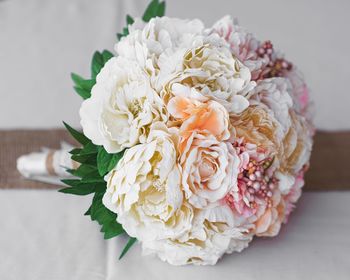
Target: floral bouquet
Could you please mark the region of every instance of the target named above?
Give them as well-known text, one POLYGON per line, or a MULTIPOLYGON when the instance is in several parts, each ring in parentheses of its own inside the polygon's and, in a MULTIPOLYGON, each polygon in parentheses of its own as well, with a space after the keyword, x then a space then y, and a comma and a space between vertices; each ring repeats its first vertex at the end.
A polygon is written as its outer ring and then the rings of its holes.
POLYGON ((310 120, 308 89, 296 67, 275 50, 270 41, 261 42, 227 16, 207 29, 200 20, 186 20, 164 17, 165 3, 152 0, 141 20, 127 16, 127 26, 119 36, 114 55, 107 50, 93 55, 91 80, 72 74, 76 90, 84 99, 80 111, 83 134, 66 125, 67 129, 83 146, 71 151, 72 159, 80 164, 79 168, 68 171, 79 178, 63 181, 71 187, 60 190, 65 193, 80 195, 94 194, 91 206, 85 214, 100 223, 105 239, 126 233, 130 238, 121 254, 121 258, 137 240, 146 254, 154 254, 173 265, 196 264, 214 264, 226 253, 241 252, 255 236, 275 236, 286 221, 300 195, 305 171, 308 167, 314 129, 310 120))

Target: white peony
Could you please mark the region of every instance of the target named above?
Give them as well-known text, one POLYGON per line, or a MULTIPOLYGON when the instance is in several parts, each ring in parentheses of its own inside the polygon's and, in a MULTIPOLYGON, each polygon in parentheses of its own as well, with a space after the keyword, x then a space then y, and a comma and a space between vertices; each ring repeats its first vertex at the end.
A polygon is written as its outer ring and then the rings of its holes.
POLYGON ((272 116, 278 121, 281 126, 283 133, 287 133, 292 121, 291 119, 290 112, 293 106, 293 101, 290 94, 291 90, 290 85, 287 79, 283 78, 272 78, 259 81, 256 87, 251 91, 250 96, 251 94, 250 103, 253 105, 263 104, 267 106, 271 111, 272 116))
POLYGON ((180 92, 193 91, 193 87, 199 94, 196 98, 201 101, 206 100, 214 100, 220 103, 226 108, 229 113, 239 113, 245 110, 249 106, 249 102, 244 96, 255 86, 255 82, 250 82, 251 76, 249 69, 242 64, 239 60, 234 57, 226 46, 220 44, 220 40, 215 44, 213 39, 211 43, 204 44, 188 50, 184 53, 183 62, 183 70, 178 72, 170 82, 168 86, 165 88, 166 92, 162 94, 171 96, 182 94, 180 92))
POLYGON ((256 79, 269 61, 266 57, 260 57, 258 54, 258 49, 261 43, 252 35, 254 34, 248 32, 232 20, 231 16, 225 16, 214 24, 212 28, 206 30, 207 33, 212 34, 217 34, 223 38, 228 44, 232 53, 246 66, 248 67, 252 74, 252 79, 256 79))
POLYGON ((144 66, 146 60, 150 59, 154 68, 159 68, 158 63, 159 57, 165 54, 170 57, 179 50, 190 48, 193 44, 195 37, 202 34, 204 29, 203 23, 199 19, 191 20, 186 20, 175 18, 162 17, 160 18, 152 18, 148 23, 144 23, 137 19, 133 25, 129 26, 129 35, 125 37, 115 45, 115 49, 118 55, 137 61, 144 66))
POLYGON ((109 60, 98 75, 95 86, 92 89, 91 97, 83 102, 80 110, 81 124, 85 135, 96 145, 103 145, 108 153, 115 153, 145 141, 150 125, 156 121, 166 121, 167 119, 163 102, 151 86, 148 74, 135 62, 121 57, 117 57, 109 60))
POLYGON ((112 211, 118 214, 117 220, 129 235, 135 237, 140 241, 155 240, 165 238, 175 238, 185 233, 190 229, 193 216, 193 210, 189 205, 183 202, 183 196, 181 188, 181 178, 180 169, 177 163, 177 152, 175 146, 177 143, 177 129, 168 129, 161 123, 154 123, 147 139, 144 144, 137 145, 127 150, 115 169, 110 172, 106 177, 107 185, 107 189, 102 201, 106 207, 112 211))
POLYGON ((196 264, 197 265, 214 265, 226 253, 231 253, 235 251, 239 252, 247 247, 253 237, 244 229, 237 227, 231 210, 225 205, 221 205, 216 207, 203 210, 196 210, 192 228, 189 234, 181 239, 167 239, 143 242, 142 245, 144 255, 155 254, 162 260, 174 265, 196 264))

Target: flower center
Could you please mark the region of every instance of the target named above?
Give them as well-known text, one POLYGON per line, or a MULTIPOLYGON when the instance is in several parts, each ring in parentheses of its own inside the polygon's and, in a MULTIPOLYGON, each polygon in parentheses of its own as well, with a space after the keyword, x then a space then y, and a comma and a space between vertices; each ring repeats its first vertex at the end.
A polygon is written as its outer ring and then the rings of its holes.
POLYGON ((138 99, 134 99, 129 105, 128 108, 129 106, 129 110, 133 115, 135 117, 137 117, 142 110, 142 101, 138 99))
POLYGON ((210 179, 216 172, 217 168, 215 163, 211 160, 207 158, 204 158, 199 166, 199 172, 201 179, 202 182, 204 182, 210 179))
POLYGON ((273 158, 268 158, 258 161, 251 159, 249 161, 242 169, 238 176, 238 191, 233 191, 228 194, 225 199, 226 202, 230 208, 242 214, 250 215, 255 213, 260 205, 264 205, 268 208, 273 206, 272 196, 277 183, 277 179, 271 176, 267 172, 273 161, 273 158))

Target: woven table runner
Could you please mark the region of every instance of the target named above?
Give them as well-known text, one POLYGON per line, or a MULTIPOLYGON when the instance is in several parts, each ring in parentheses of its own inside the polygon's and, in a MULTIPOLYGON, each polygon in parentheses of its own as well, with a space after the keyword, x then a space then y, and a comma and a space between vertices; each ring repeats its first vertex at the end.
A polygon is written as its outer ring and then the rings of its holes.
MULTIPOLYGON (((350 132, 324 132, 320 131, 316 133, 314 146, 311 159, 311 166, 306 175, 306 182, 305 191, 311 191, 344 190, 350 190, 350 165, 348 161, 350 158, 350 132)), ((58 129, 50 130, 0 130, 0 188, 15 188, 38 189, 58 188, 59 186, 32 181, 23 178, 16 169, 16 159, 21 155, 40 150, 42 147, 46 147, 56 149, 60 148, 60 142, 65 141, 74 145, 76 144, 65 130, 58 129)))

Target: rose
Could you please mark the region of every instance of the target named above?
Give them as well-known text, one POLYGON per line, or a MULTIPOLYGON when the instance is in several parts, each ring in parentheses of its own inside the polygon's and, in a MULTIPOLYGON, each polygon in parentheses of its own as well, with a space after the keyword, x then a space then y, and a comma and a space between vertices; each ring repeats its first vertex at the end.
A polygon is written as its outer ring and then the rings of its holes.
POLYGON ((193 210, 187 203, 183 203, 183 196, 181 188, 181 176, 179 167, 177 163, 177 152, 175 148, 178 140, 177 129, 167 129, 163 123, 154 123, 147 139, 144 144, 137 145, 127 150, 115 169, 110 172, 106 177, 107 185, 107 189, 102 201, 106 207, 112 211, 118 214, 117 220, 123 227, 128 234, 135 237, 141 241, 152 240, 156 240, 164 238, 175 238, 180 236, 190 229, 193 215, 193 210))
POLYGON ((191 98, 193 95, 184 93, 183 95, 179 95, 171 98, 167 106, 168 113, 176 120, 172 123, 180 126, 180 133, 182 140, 179 147, 180 151, 184 149, 183 147, 193 131, 198 131, 211 134, 219 140, 225 140, 230 137, 229 126, 229 117, 227 111, 220 103, 213 101, 203 103, 191 98))
POLYGON ((103 145, 108 153, 115 153, 139 143, 145 141, 150 125, 156 121, 166 121, 167 117, 164 111, 164 105, 161 98, 157 94, 150 85, 150 78, 140 67, 137 63, 118 56, 109 60, 98 75, 95 86, 92 89, 91 97, 83 102, 80 111, 81 123, 85 135, 96 145, 103 145))
POLYGON ((231 145, 217 140, 213 135, 206 135, 194 131, 186 142, 180 158, 180 162, 182 169, 182 184, 188 201, 197 208, 203 208, 222 199, 236 183, 236 179, 238 174, 238 167, 240 163, 239 159, 231 145))
POLYGON ((228 121, 229 121, 227 112, 223 106, 218 102, 212 101, 205 103, 190 99, 184 94, 181 96, 175 96, 169 102, 167 107, 170 114, 172 116, 181 123, 179 130, 180 140, 179 146, 180 158, 180 162, 182 169, 182 182, 187 198, 191 204, 198 208, 206 207, 209 203, 218 201, 223 198, 235 182, 238 173, 237 168, 239 164, 239 160, 232 146, 220 141, 229 139, 228 121))

